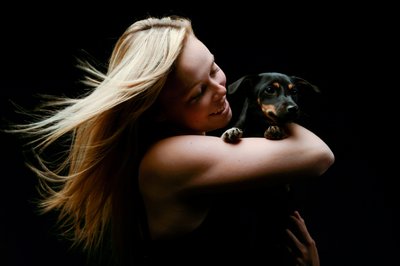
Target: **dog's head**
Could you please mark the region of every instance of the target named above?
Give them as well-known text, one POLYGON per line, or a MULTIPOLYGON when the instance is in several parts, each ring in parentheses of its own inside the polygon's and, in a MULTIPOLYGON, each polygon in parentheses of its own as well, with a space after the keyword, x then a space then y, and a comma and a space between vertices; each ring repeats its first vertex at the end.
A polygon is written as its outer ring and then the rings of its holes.
POLYGON ((262 113, 269 123, 273 125, 282 124, 293 120, 298 117, 299 111, 299 107, 297 103, 297 95, 299 90, 305 88, 311 88, 314 92, 319 92, 319 90, 316 86, 301 78, 294 76, 289 76, 285 74, 274 72, 265 72, 254 75, 248 75, 244 76, 228 86, 228 96, 232 97, 235 94, 236 98, 247 99, 248 110, 255 110, 262 113))

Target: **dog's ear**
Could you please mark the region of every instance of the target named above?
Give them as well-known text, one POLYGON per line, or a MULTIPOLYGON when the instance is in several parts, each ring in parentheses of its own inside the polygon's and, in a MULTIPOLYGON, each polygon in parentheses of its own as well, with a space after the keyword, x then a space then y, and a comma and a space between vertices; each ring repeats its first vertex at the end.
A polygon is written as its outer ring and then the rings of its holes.
POLYGON ((320 89, 315 85, 304 79, 296 76, 290 76, 292 83, 297 87, 298 91, 295 102, 301 106, 301 115, 297 118, 297 122, 301 123, 304 125, 310 124, 310 118, 314 115, 310 115, 320 112, 321 96, 323 96, 320 89))
POLYGON ((247 91, 248 90, 244 88, 253 87, 254 85, 254 80, 256 76, 257 75, 245 75, 234 82, 228 85, 227 89, 227 93, 229 94, 233 94, 237 93, 239 89, 245 91, 247 91))
POLYGON ((315 85, 304 79, 296 76, 290 76, 291 79, 294 84, 299 87, 304 86, 304 87, 312 89, 313 91, 317 93, 321 93, 320 89, 315 85))
MULTIPOLYGON (((232 123, 236 123, 240 116, 244 111, 242 110, 246 109, 245 104, 247 98, 252 91, 253 86, 254 86, 257 75, 248 74, 242 77, 227 86, 227 98, 230 104, 232 111, 233 115, 231 121, 232 123)), ((231 125, 234 126, 234 124, 231 125)))

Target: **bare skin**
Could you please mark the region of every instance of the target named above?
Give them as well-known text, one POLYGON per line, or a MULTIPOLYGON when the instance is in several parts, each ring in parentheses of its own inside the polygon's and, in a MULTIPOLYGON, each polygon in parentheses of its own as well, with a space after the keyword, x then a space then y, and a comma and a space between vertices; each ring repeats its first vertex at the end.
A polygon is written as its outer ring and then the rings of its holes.
POLYGON ((197 204, 193 209, 186 199, 188 196, 230 190, 237 190, 246 188, 257 187, 261 185, 282 184, 288 183, 302 176, 317 176, 322 174, 331 162, 331 158, 327 149, 323 142, 317 141, 315 135, 296 124, 289 125, 291 134, 289 138, 279 141, 271 141, 261 138, 243 138, 240 143, 234 145, 223 142, 220 138, 214 137, 191 135, 180 136, 165 139, 157 143, 148 151, 141 164, 140 175, 141 188, 144 194, 152 236, 156 238, 188 232, 196 228, 203 220, 207 213, 208 207, 205 203, 201 210, 197 204))
POLYGON ((217 193, 221 191, 232 191, 276 184, 285 184, 303 177, 315 177, 323 174, 334 161, 333 153, 321 139, 308 130, 297 124, 288 125, 289 138, 278 141, 273 141, 262 138, 245 138, 236 144, 229 144, 216 137, 204 135, 209 131, 224 127, 228 123, 232 116, 229 104, 226 99, 226 76, 215 63, 213 55, 196 37, 190 36, 177 63, 175 79, 169 81, 160 96, 160 101, 165 110, 162 117, 181 129, 177 136, 164 139, 156 143, 147 151, 140 165, 139 181, 147 212, 150 234, 153 239, 167 238, 190 232, 199 226, 205 218, 209 209, 207 198, 193 205, 191 199, 200 195, 217 193))
POLYGON ((314 240, 309 233, 304 220, 301 216, 299 212, 295 211, 291 216, 294 226, 297 230, 287 229, 287 233, 291 241, 291 245, 287 247, 293 255, 295 259, 295 265, 302 266, 320 266, 319 256, 316 244, 314 240))

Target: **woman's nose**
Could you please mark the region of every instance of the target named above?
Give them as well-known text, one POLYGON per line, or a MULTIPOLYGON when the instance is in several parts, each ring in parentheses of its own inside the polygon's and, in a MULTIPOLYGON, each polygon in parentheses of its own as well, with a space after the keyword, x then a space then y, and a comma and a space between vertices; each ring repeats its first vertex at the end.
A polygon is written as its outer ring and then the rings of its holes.
POLYGON ((215 101, 221 100, 226 94, 227 91, 225 86, 221 84, 216 84, 214 88, 214 92, 213 99, 215 101))

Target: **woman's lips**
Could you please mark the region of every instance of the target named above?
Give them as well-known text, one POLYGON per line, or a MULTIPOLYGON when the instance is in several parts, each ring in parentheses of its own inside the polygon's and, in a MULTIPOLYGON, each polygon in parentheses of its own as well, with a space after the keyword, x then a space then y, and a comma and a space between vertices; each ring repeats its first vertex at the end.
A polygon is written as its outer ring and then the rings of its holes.
POLYGON ((229 108, 229 105, 226 100, 225 100, 223 105, 215 112, 209 115, 215 116, 213 115, 219 115, 223 113, 224 113, 224 110, 225 112, 228 106, 229 108))

